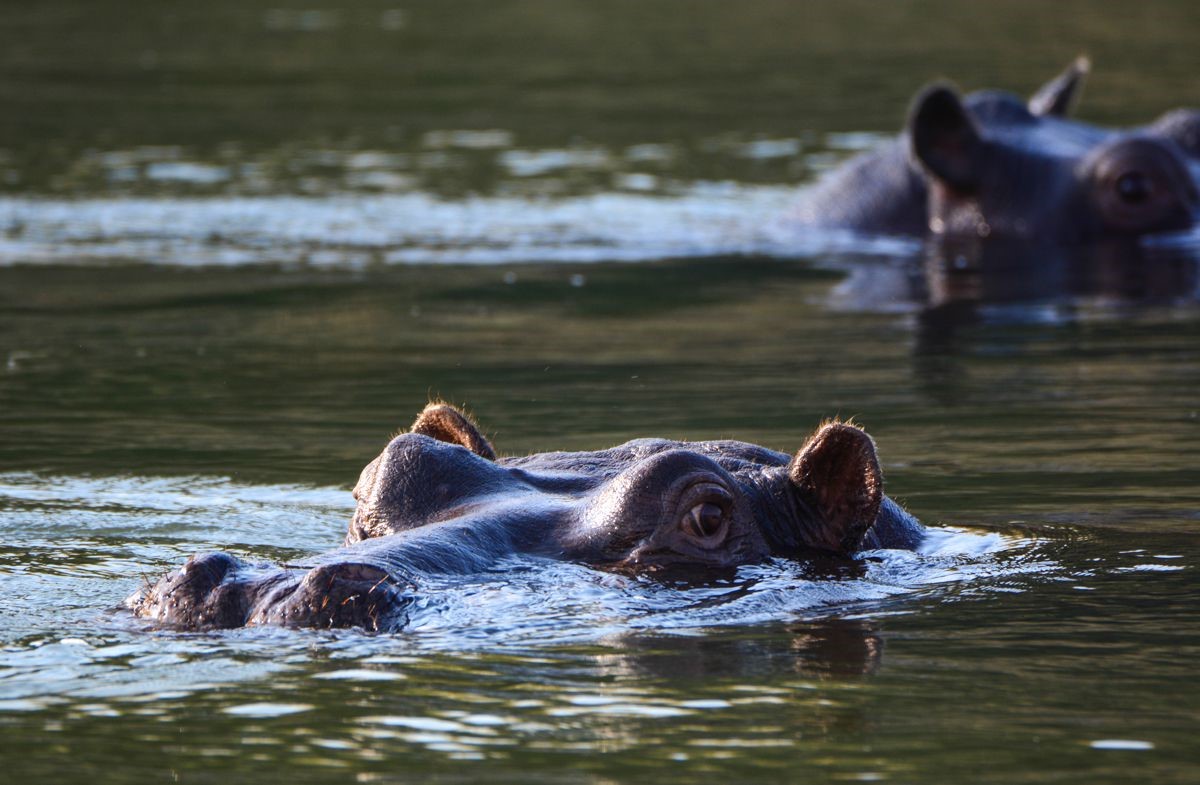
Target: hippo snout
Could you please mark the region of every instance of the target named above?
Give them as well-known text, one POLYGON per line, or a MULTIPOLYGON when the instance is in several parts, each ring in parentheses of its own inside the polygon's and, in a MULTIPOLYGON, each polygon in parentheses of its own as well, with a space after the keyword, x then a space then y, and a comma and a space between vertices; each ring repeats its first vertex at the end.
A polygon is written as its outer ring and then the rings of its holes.
POLYGON ((191 557, 183 566, 125 601, 138 615, 168 626, 189 629, 226 629, 250 625, 269 624, 293 627, 356 627, 371 630, 399 629, 407 622, 406 609, 411 603, 410 585, 397 582, 386 570, 371 565, 352 562, 325 564, 306 571, 246 564, 227 554, 215 553, 191 557))

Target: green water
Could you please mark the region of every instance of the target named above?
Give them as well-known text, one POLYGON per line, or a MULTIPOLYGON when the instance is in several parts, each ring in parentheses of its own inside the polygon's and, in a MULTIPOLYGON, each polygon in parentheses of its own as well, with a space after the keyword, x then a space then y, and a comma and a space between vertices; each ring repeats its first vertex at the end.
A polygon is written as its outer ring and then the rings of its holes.
POLYGON ((0 22, 0 688, 0 781, 599 782, 1194 783, 1200 776, 1197 600, 1200 548, 1200 332, 1194 245, 1147 255, 1042 260, 1024 287, 968 270, 947 275, 945 259, 910 246, 792 247, 762 226, 798 186, 897 124, 914 89, 934 76, 1028 91, 1082 51, 1096 62, 1081 113, 1096 122, 1139 123, 1175 105, 1198 104, 1195 4, 707 3, 139 4, 8 2, 0 22), (926 522, 952 528, 933 552, 820 571, 780 564, 756 567, 705 593, 619 580, 578 567, 519 564, 433 596, 413 631, 393 636, 256 630, 194 636, 145 629, 118 607, 142 583, 203 550, 278 561, 336 547, 345 531, 356 473, 433 396, 468 405, 502 453, 601 448, 635 437, 736 438, 794 452, 823 417, 854 417, 877 439, 890 493, 926 522))

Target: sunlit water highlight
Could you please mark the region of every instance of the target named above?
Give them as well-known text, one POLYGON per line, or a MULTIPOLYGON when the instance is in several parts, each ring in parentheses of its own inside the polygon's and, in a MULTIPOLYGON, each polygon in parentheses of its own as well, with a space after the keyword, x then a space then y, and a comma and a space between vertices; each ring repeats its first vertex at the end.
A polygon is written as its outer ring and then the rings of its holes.
POLYGON ((0 264, 134 260, 184 266, 278 263, 352 267, 383 263, 465 263, 638 261, 706 256, 759 255, 789 258, 849 248, 862 253, 904 255, 919 247, 916 243, 899 239, 848 237, 836 232, 803 232, 786 219, 798 196, 794 188, 702 182, 673 197, 610 193, 555 199, 484 197, 450 201, 424 194, 141 199, 0 199, 0 264))

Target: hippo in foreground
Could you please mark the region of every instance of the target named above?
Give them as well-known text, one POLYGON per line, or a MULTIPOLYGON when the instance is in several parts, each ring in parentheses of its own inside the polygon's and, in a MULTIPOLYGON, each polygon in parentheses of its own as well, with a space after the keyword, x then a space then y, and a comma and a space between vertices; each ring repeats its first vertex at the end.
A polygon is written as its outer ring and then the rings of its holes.
POLYGON ((222 552, 199 556, 126 600, 136 614, 170 627, 196 630, 271 624, 297 627, 354 627, 393 631, 407 623, 406 608, 421 589, 422 576, 477 573, 516 553, 570 561, 635 574, 669 573, 672 568, 727 568, 766 560, 770 556, 801 557, 824 553, 847 557, 859 551, 878 548, 916 548, 923 536, 923 527, 883 493, 883 480, 874 444, 863 430, 837 421, 822 425, 795 457, 739 441, 681 442, 643 438, 604 451, 543 453, 517 458, 500 458, 468 417, 451 405, 430 404, 408 432, 394 438, 363 471, 354 491, 357 506, 343 547, 293 565, 248 564, 222 552))
POLYGON ((1026 101, 1003 91, 982 91, 963 96, 947 84, 928 85, 914 100, 900 136, 843 164, 811 189, 797 215, 801 224, 869 234, 993 238, 1071 245, 1192 228, 1200 216, 1200 110, 1175 109, 1146 126, 1114 130, 1068 119, 1066 115, 1080 92, 1090 64, 1082 57, 1026 101))

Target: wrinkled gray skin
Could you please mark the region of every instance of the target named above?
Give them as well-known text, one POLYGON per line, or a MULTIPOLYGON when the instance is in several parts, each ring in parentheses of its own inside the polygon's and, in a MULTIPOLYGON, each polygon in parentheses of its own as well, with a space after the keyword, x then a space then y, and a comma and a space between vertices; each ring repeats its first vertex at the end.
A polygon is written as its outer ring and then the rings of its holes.
POLYGON ((213 629, 265 624, 311 627, 360 627, 372 630, 398 629, 406 622, 406 608, 426 575, 479 573, 503 557, 518 553, 572 561, 634 573, 651 573, 676 566, 721 568, 762 561, 772 555, 803 556, 823 552, 845 556, 867 548, 914 548, 924 535, 921 525, 886 496, 873 442, 861 429, 840 422, 823 425, 795 457, 738 441, 680 442, 646 438, 598 452, 555 452, 500 459, 466 416, 447 405, 429 405, 408 433, 396 437, 363 471, 354 493, 358 503, 344 547, 295 565, 250 565, 221 552, 197 557, 126 601, 137 614, 180 629, 213 629))
POLYGON ((900 137, 853 159, 819 182, 808 194, 798 214, 801 223, 872 234, 995 237, 1061 244, 1080 244, 1113 237, 1127 237, 1192 228, 1200 213, 1200 110, 1172 110, 1150 125, 1127 129, 1102 128, 1065 117, 1081 90, 1089 65, 1083 57, 1026 101, 1002 91, 980 91, 963 97, 944 83, 926 87, 915 99, 900 137))

